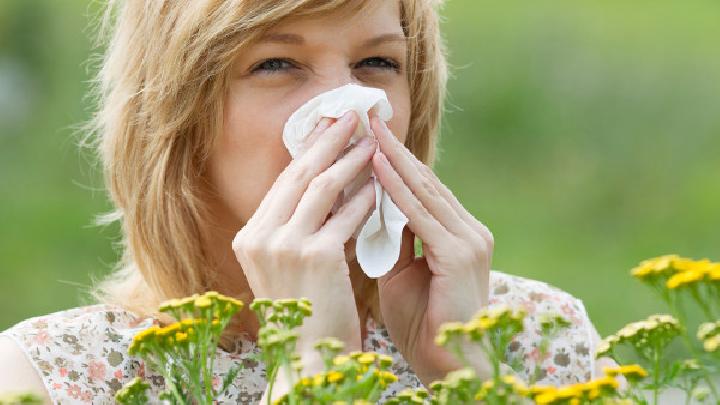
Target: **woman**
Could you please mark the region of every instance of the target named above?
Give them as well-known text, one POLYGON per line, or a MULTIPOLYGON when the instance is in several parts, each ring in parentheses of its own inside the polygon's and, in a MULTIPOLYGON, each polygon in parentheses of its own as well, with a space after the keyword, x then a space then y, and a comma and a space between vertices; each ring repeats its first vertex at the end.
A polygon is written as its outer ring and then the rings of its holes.
MULTIPOLYGON (((559 384, 588 380, 600 366, 591 359, 597 335, 580 301, 546 284, 489 270, 495 241, 490 231, 470 214, 429 169, 433 162, 446 82, 446 61, 435 0, 367 1, 331 1, 197 0, 189 1, 133 1, 109 7, 104 22, 112 37, 98 77, 100 108, 93 125, 111 199, 117 208, 104 221, 122 221, 124 256, 115 273, 96 286, 98 303, 23 321, 0 336, 0 389, 32 389, 43 392, 49 402, 108 402, 121 385, 138 374, 147 376, 156 395, 163 382, 126 353, 133 334, 155 322, 166 322, 155 310, 162 300, 214 289, 249 303, 255 297, 309 297, 315 313, 303 327, 298 347, 309 373, 321 367, 311 345, 319 337, 336 336, 345 342, 347 350, 375 350, 395 355, 394 372, 401 377, 388 392, 429 383, 461 365, 449 353, 432 342, 440 324, 466 320, 488 303, 521 306, 529 312, 525 330, 508 348, 509 357, 523 363, 522 377, 540 370, 540 383, 559 384), (359 121, 353 112, 339 119, 322 119, 309 138, 309 150, 292 162, 281 140, 283 125, 293 111, 313 96, 349 82, 384 89, 395 113, 387 128, 377 118, 372 119, 374 138, 339 156, 359 121), (353 234, 374 207, 374 191, 368 183, 355 192, 335 215, 328 215, 342 188, 371 169, 409 221, 404 233, 399 261, 389 273, 376 281, 364 276, 355 258, 353 234), (547 357, 538 352, 537 313, 557 311, 572 324, 552 342, 547 357), (414 236, 422 239, 424 256, 414 257, 414 236)), ((234 320, 218 353, 219 378, 233 362, 242 361, 245 367, 222 401, 256 402, 265 394, 264 366, 251 359, 258 326, 250 311, 242 311, 234 320)), ((488 364, 480 353, 469 353, 479 374, 489 374, 488 364)), ((281 394, 287 383, 281 380, 274 393, 281 394)))

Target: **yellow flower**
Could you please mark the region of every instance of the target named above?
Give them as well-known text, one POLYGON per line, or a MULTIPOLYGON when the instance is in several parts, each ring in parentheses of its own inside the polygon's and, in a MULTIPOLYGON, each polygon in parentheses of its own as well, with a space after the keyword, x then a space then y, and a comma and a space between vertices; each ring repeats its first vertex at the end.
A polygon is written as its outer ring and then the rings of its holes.
POLYGON ((364 353, 357 357, 358 364, 359 363, 363 365, 367 365, 372 364, 375 360, 375 353, 364 353))
POLYGON ((172 308, 177 308, 181 306, 182 305, 182 301, 178 299, 171 299, 165 301, 160 304, 159 309, 162 312, 166 311, 172 308))
POLYGON ((631 274, 635 277, 641 279, 666 273, 672 272, 674 262, 681 259, 678 255, 673 254, 669 255, 666 255, 653 258, 642 261, 639 265, 631 270, 631 274))
POLYGON ((325 380, 325 376, 324 373, 317 373, 313 378, 313 385, 317 387, 319 387, 323 385, 325 380))
POLYGON ((616 367, 605 367, 603 370, 607 375, 613 377, 620 374, 627 377, 636 378, 644 378, 648 375, 647 371, 637 364, 633 364, 629 365, 625 365, 616 367))
POLYGON ((344 376, 341 372, 333 370, 334 371, 329 371, 327 375, 327 379, 329 383, 334 383, 338 382, 342 380, 344 376))
POLYGON ((387 367, 391 366, 393 362, 393 358, 391 356, 384 354, 378 354, 378 358, 380 366, 384 368, 387 367))
POLYGON ((595 383, 597 387, 609 387, 614 389, 618 389, 619 384, 615 378, 608 376, 604 376, 592 381, 593 382, 595 383))
POLYGON ((175 340, 179 343, 181 343, 187 341, 187 334, 182 332, 177 332, 175 335, 175 340))
POLYGON ((570 386, 565 386, 567 387, 562 387, 558 389, 555 393, 555 396, 559 399, 567 399, 575 397, 578 393, 576 387, 570 386))
POLYGON ((340 356, 336 356, 333 360, 333 364, 337 366, 343 365, 343 364, 347 363, 350 359, 348 356, 344 355, 338 355, 340 356))
POLYGON ((706 322, 702 324, 698 327, 697 336, 698 340, 705 340, 706 338, 716 334, 720 334, 720 320, 715 322, 706 322))
POLYGON ((399 379, 396 375, 391 372, 387 371, 381 371, 379 376, 381 380, 385 382, 386 383, 390 383, 395 382, 399 379))
POLYGON ((478 324, 482 330, 487 330, 491 328, 497 324, 497 319, 495 318, 489 318, 483 317, 478 320, 478 324))
POLYGON ((703 346, 706 352, 715 352, 720 346, 720 334, 715 336, 707 339, 703 342, 703 346))
POLYGON ((677 271, 684 272, 688 271, 704 273, 711 268, 713 264, 710 260, 706 259, 698 260, 684 259, 676 262, 675 265, 677 271))
POLYGON ((212 305, 212 301, 209 298, 202 296, 200 297, 199 297, 194 300, 194 304, 196 308, 202 309, 210 307, 212 305))
POLYGON ((700 281, 704 278, 705 272, 701 270, 697 269, 693 269, 677 273, 670 278, 666 283, 666 287, 669 289, 675 289, 695 282, 700 281))
POLYGON ((556 400, 556 396, 554 391, 547 391, 543 393, 534 398, 535 401, 538 405, 549 404, 556 400))

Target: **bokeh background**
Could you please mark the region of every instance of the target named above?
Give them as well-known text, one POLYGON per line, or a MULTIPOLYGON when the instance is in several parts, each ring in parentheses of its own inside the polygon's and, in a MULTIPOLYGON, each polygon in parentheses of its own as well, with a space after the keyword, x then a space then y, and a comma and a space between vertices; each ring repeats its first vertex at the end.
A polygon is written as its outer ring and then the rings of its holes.
MULTIPOLYGON (((444 27, 453 70, 437 172, 467 208, 495 233, 494 269, 550 282, 582 299, 601 334, 610 333, 626 323, 665 309, 661 302, 628 275, 629 269, 645 258, 667 253, 720 260, 720 38, 720 5, 717 1, 609 0, 603 2, 450 0, 444 9, 444 27)), ((102 187, 101 174, 88 153, 79 151, 73 128, 87 118, 93 102, 85 97, 93 70, 91 16, 97 12, 97 2, 74 1, 2 0, 0 8, 0 330, 29 317, 88 303, 83 292, 93 278, 105 274, 117 257, 112 245, 119 240, 118 226, 93 227, 93 216, 109 209, 102 187)))

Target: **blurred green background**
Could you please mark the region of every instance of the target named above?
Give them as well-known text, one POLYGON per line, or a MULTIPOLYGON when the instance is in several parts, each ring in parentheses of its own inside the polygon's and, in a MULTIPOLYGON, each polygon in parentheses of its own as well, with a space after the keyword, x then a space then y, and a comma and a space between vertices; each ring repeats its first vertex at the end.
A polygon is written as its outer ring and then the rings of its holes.
MULTIPOLYGON (((450 0, 444 10, 444 28, 453 70, 437 172, 470 211, 493 231, 496 239, 493 268, 549 282, 582 299, 602 335, 665 307, 648 291, 628 276, 629 269, 642 259, 667 253, 720 260, 720 99, 720 3, 713 1, 505 1, 450 0)), ((90 164, 90 155, 78 151, 72 127, 86 119, 92 102, 84 98, 92 72, 90 19, 97 7, 80 1, 3 0, 0 4, 0 281, 0 330, 25 318, 86 303, 81 293, 92 277, 105 274, 117 257, 112 244, 119 239, 118 226, 93 227, 93 216, 110 209, 103 192, 100 172, 90 164)))

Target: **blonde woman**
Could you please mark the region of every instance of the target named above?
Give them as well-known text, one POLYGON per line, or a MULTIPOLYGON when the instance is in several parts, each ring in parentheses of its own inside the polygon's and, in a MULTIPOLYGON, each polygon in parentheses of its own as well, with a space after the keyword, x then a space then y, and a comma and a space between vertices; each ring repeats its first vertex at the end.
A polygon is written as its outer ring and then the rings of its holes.
MULTIPOLYGON (((508 347, 508 357, 523 363, 522 378, 539 371, 540 382, 555 385, 588 380, 599 366, 592 358, 597 335, 579 299, 546 284, 490 270, 494 243, 491 231, 469 213, 432 172, 446 83, 446 59, 438 22, 438 0, 367 0, 133 0, 109 5, 103 25, 110 41, 97 78, 99 109, 93 120, 94 144, 103 163, 109 195, 116 208, 105 220, 122 222, 124 256, 113 274, 95 287, 98 303, 25 320, 0 336, 0 390, 30 389, 45 393, 47 401, 107 403, 127 380, 141 374, 151 383, 154 396, 162 389, 162 380, 126 351, 134 333, 154 323, 167 322, 155 311, 160 301, 213 289, 249 302, 255 297, 309 297, 315 314, 303 328, 298 345, 309 373, 321 367, 310 346, 318 337, 335 336, 345 341, 348 350, 375 350, 395 356, 394 372, 401 377, 387 392, 428 384, 460 366, 449 353, 432 343, 437 329, 443 322, 468 320, 479 308, 496 304, 520 306, 529 312, 525 331, 508 347), (324 118, 310 135, 308 152, 292 162, 281 138, 283 125, 291 113, 314 95, 350 83, 384 89, 395 113, 388 127, 372 118, 373 137, 339 157, 359 119, 352 112, 337 120, 324 118), (374 192, 369 183, 357 190, 335 215, 328 215, 341 190, 359 175, 367 178, 370 167, 409 222, 403 234, 400 258, 390 273, 377 280, 366 278, 355 259, 353 234, 374 207, 374 192), (563 315, 572 325, 551 343, 547 357, 538 352, 537 315, 551 310, 563 315), (423 256, 414 257, 414 236, 423 241, 423 256)), ((218 379, 236 361, 245 366, 221 402, 257 403, 265 393, 264 366, 252 358, 258 325, 250 311, 242 311, 234 320, 217 355, 218 379)), ((481 353, 469 353, 480 375, 488 375, 488 366, 481 353)), ((273 392, 281 395, 286 382, 273 392)))

